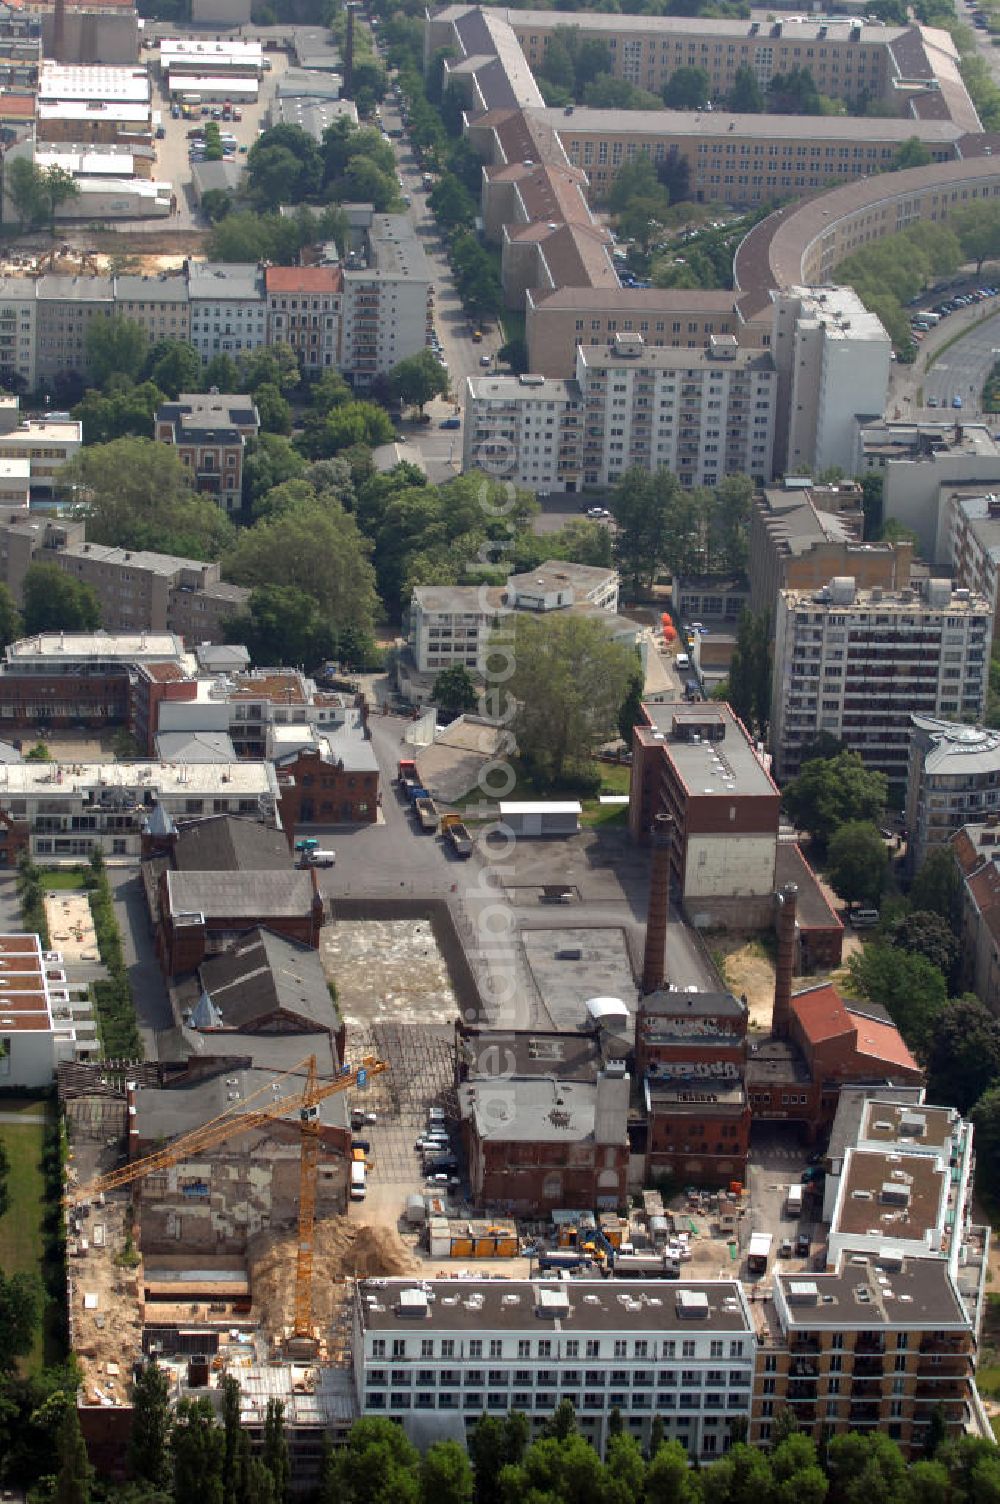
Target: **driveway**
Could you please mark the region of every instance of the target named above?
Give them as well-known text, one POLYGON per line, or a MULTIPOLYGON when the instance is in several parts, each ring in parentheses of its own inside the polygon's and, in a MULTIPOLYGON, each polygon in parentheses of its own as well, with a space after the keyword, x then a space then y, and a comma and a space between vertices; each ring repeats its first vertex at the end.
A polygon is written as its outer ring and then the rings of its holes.
POLYGON ((140 879, 135 868, 108 868, 108 875, 113 894, 115 915, 121 931, 125 958, 135 1003, 139 1027, 147 1060, 157 1059, 156 1031, 169 1029, 174 1025, 166 988, 154 951, 147 909, 140 879))

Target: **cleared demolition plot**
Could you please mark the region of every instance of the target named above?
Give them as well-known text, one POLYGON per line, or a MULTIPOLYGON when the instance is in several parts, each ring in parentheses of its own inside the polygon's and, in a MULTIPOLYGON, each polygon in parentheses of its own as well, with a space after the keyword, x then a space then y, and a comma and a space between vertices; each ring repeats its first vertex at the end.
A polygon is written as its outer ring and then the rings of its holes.
POLYGON ((380 1018, 403 1024, 451 1024, 460 1011, 445 962, 429 920, 372 920, 335 920, 322 928, 320 949, 326 975, 336 983, 339 1006, 350 1038, 353 1032, 380 1018))

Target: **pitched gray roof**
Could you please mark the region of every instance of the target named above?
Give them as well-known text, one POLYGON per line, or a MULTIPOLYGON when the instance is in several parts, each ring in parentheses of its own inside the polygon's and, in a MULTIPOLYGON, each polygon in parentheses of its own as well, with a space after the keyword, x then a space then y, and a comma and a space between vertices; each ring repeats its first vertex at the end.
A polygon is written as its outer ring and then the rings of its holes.
POLYGON ((174 854, 174 864, 178 872, 202 872, 275 871, 289 873, 292 863, 287 840, 283 834, 249 817, 220 815, 206 818, 181 828, 174 854))
POLYGON ((191 1019, 193 1028, 231 1028, 253 1032, 260 1022, 278 1012, 285 1016, 289 1024, 333 1030, 338 1024, 318 952, 259 927, 228 950, 206 960, 200 968, 200 978, 204 991, 191 1019), (206 997, 212 1010, 207 1023, 199 1023, 198 1014, 206 997))
POLYGON ((311 913, 314 897, 312 873, 286 867, 286 871, 172 871, 167 873, 167 896, 170 913, 175 917, 182 914, 201 913, 208 919, 246 920, 249 925, 258 920, 301 917, 311 913))

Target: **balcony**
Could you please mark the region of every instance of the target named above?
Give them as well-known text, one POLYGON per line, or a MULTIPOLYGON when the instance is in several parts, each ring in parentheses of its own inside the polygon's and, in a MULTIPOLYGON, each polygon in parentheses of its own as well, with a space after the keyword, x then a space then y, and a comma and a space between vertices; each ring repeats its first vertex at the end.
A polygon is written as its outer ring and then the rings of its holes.
POLYGON ((850 1406, 848 1419, 851 1425, 877 1425, 880 1418, 880 1408, 878 1404, 870 1403, 857 1403, 850 1406))
POLYGON ((885 1370, 881 1356, 856 1356, 853 1368, 853 1377, 857 1379, 870 1379, 874 1378, 881 1379, 885 1370))
POLYGON ((799 1336, 792 1339, 789 1344, 789 1351, 792 1356, 805 1355, 818 1355, 821 1349, 818 1337, 799 1336))

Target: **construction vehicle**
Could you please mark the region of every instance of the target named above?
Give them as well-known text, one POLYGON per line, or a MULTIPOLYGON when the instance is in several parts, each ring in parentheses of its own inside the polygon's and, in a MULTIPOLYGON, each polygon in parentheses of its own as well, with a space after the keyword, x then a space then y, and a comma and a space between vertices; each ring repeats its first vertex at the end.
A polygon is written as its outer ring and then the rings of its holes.
POLYGON ((433 833, 437 831, 438 823, 438 815, 436 806, 432 798, 428 794, 414 799, 414 808, 419 820, 422 829, 433 833))
POLYGON ((465 858, 471 857, 473 848, 472 840, 468 830, 457 814, 447 814, 440 817, 440 831, 443 837, 449 841, 458 856, 465 858))
POLYGON ((429 791, 417 781, 404 785, 407 799, 412 808, 418 799, 430 799, 429 791))
POLYGON ((413 783, 417 782, 417 771, 415 759, 399 759, 397 767, 397 782, 404 786, 409 782, 413 783))
POLYGON ((293 1334, 297 1344, 314 1342, 313 1317, 313 1248, 317 1176, 320 1146, 319 1103, 353 1086, 363 1087, 370 1078, 386 1070, 388 1065, 374 1057, 366 1057, 356 1069, 345 1065, 333 1081, 319 1082, 315 1055, 301 1061, 213 1119, 157 1151, 83 1185, 69 1189, 67 1199, 75 1205, 141 1181, 147 1176, 174 1166, 240 1134, 292 1115, 298 1116, 300 1132, 300 1158, 294 1327, 293 1334), (306 1069, 306 1087, 292 1088, 286 1096, 275 1095, 280 1085, 306 1069))

